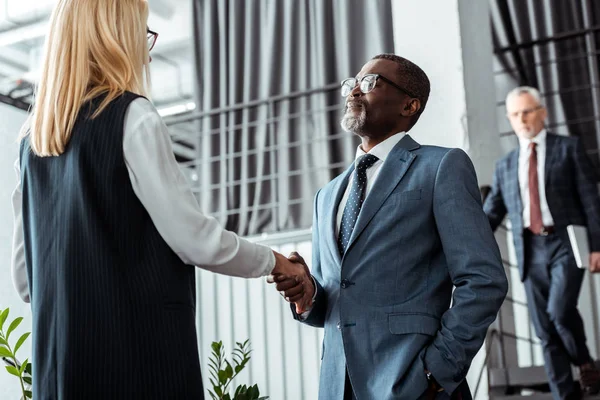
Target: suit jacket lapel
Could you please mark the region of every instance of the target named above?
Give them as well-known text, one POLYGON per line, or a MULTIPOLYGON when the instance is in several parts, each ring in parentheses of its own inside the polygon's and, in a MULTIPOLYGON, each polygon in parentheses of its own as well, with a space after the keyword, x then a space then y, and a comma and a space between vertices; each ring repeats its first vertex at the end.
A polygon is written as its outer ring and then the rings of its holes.
POLYGON ((354 171, 354 163, 352 163, 348 169, 338 178, 331 188, 331 191, 328 197, 329 201, 325 206, 326 214, 325 227, 326 230, 325 235, 328 246, 335 260, 340 264, 341 260, 338 248, 336 232, 337 226, 337 217, 339 204, 346 190, 351 173, 354 171))
POLYGON ((508 176, 506 180, 506 184, 508 187, 507 193, 511 193, 513 201, 522 216, 523 206, 521 197, 519 179, 519 164, 520 146, 512 153, 508 160, 507 171, 508 176))
POLYGON ((411 151, 421 146, 407 134, 392 150, 382 166, 378 176, 365 201, 360 212, 346 251, 346 254, 354 242, 368 224, 387 198, 397 186, 408 170, 410 166, 416 157, 411 151))
POLYGON ((544 175, 545 175, 544 179, 545 187, 548 185, 548 181, 551 168, 552 164, 554 161, 554 157, 556 154, 556 145, 557 141, 553 134, 547 133, 546 140, 545 162, 544 169, 544 175))

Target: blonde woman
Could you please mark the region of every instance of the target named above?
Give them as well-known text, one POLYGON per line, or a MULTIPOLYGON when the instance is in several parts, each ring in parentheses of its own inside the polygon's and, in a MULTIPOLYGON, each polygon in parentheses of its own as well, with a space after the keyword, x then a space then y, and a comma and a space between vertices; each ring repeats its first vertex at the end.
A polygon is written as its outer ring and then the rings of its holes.
POLYGON ((33 390, 35 399, 203 399, 195 324, 195 289, 193 264, 216 273, 249 278, 278 274, 307 278, 303 268, 265 247, 253 244, 221 228, 216 220, 202 214, 174 158, 167 129, 151 103, 146 99, 149 53, 158 35, 147 29, 148 3, 140 0, 58 0, 51 19, 40 80, 32 113, 22 135, 19 158, 15 166, 19 182, 13 196, 15 223, 12 272, 14 284, 24 301, 31 302, 33 325, 33 390))

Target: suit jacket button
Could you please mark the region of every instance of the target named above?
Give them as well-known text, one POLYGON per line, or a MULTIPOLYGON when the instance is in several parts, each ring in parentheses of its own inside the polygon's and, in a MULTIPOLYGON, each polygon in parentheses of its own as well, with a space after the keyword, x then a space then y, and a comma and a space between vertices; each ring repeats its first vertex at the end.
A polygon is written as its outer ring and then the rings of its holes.
POLYGON ((348 286, 348 281, 345 279, 341 281, 341 287, 344 289, 348 287, 349 285, 348 286))
POLYGON ((341 322, 338 322, 337 325, 337 329, 340 330, 341 330, 341 322))

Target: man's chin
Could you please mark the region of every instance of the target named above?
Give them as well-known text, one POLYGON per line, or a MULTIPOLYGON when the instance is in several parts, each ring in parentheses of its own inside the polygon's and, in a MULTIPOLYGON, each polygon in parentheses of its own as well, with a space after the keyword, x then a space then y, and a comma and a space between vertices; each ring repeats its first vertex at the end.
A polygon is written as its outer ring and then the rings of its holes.
POLYGON ((538 134, 533 130, 527 129, 523 129, 519 131, 519 136, 526 139, 533 139, 538 134))
POLYGON ((344 131, 352 133, 357 133, 357 132, 362 130, 363 124, 362 124, 355 118, 345 115, 347 116, 344 116, 340 123, 341 126, 344 131))

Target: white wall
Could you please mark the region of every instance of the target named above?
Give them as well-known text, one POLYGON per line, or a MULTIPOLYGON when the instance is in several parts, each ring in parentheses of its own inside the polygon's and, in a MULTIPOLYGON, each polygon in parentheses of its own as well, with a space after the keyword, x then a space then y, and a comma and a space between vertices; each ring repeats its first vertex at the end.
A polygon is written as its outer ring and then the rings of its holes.
MULTIPOLYGON (((13 288, 10 271, 13 225, 13 219, 11 203, 11 196, 16 184, 16 177, 13 167, 18 154, 18 146, 16 139, 21 126, 25 119, 25 113, 12 107, 0 103, 0 309, 10 308, 9 322, 20 315, 25 318, 18 330, 11 334, 12 343, 24 332, 31 330, 31 322, 29 305, 22 302, 13 288)), ((0 367, 0 399, 15 400, 20 398, 20 387, 17 379, 7 373, 4 367, 4 362, 0 367)), ((19 359, 22 360, 29 357, 31 340, 29 338, 19 352, 19 359)))
POLYGON ((463 72, 463 65, 457 0, 422 0, 418 1, 408 0, 394 0, 392 4, 393 8, 395 53, 414 62, 424 70, 431 82, 431 94, 424 113, 411 132, 411 136, 420 143, 463 148, 468 144, 468 135, 466 123, 466 103, 463 72))
POLYGON ((423 144, 462 148, 469 154, 476 167, 480 184, 491 183, 494 160, 500 157, 495 108, 495 89, 492 71, 493 67, 491 34, 489 24, 489 10, 487 2, 473 2, 469 0, 393 0, 395 52, 419 65, 427 74, 431 82, 431 94, 423 116, 411 131, 413 138, 423 144))

